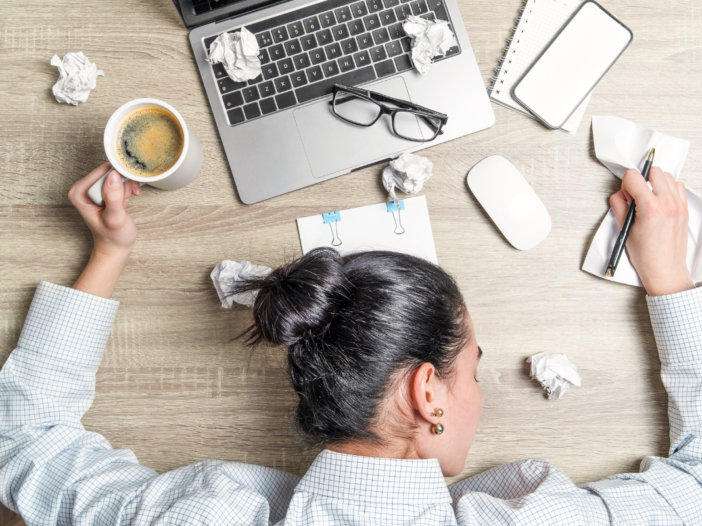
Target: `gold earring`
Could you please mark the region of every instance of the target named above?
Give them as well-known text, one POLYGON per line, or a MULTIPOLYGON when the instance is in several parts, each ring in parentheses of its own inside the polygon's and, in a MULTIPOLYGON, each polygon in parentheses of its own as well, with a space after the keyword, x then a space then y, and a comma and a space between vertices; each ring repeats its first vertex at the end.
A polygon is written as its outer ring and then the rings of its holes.
MULTIPOLYGON (((444 431, 444 426, 440 423, 436 423, 438 424, 433 425, 432 429, 434 433, 434 434, 439 435, 443 433, 444 431)), ((431 416, 440 418, 444 416, 444 411, 440 408, 435 408, 433 413, 432 411, 431 416)))

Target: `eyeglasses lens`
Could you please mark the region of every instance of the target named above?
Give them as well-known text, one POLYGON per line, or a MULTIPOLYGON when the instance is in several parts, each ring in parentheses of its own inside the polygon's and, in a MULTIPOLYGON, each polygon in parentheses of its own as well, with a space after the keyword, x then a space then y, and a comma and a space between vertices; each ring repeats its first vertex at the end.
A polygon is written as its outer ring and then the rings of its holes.
POLYGON ((372 123, 377 119, 381 109, 379 105, 348 92, 340 91, 336 93, 334 101, 334 110, 337 115, 351 122, 361 125, 368 125, 372 123))
POLYGON ((403 111, 399 111, 395 114, 393 122, 395 133, 406 138, 417 141, 428 141, 435 138, 441 125, 441 121, 435 117, 417 115, 411 112, 403 111))

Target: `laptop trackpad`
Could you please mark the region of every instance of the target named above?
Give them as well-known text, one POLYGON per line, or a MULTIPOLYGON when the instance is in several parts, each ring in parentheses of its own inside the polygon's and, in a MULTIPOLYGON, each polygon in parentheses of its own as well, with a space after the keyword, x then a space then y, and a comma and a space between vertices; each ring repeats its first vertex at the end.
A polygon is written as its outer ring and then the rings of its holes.
MULTIPOLYGON (((400 138, 393 134, 391 120, 388 115, 383 115, 373 126, 367 127, 356 126, 346 122, 334 115, 328 99, 294 111, 294 116, 314 177, 321 177, 345 170, 349 170, 392 157, 411 147, 416 146, 415 142, 400 138)), ((370 89, 399 99, 411 101, 403 77, 397 77, 386 81, 367 86, 370 89)))

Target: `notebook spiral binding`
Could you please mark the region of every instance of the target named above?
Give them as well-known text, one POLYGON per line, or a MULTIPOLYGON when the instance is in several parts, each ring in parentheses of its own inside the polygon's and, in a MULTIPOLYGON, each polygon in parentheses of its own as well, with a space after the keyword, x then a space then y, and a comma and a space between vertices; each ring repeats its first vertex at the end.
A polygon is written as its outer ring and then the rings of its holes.
MULTIPOLYGON (((512 29, 512 35, 506 40, 507 46, 503 48, 503 53, 494 72, 494 74, 491 78, 491 84, 488 90, 488 94, 492 94, 496 89, 499 94, 499 89, 498 82, 503 83, 504 82, 500 77, 505 62, 509 61, 508 54, 512 47, 512 43, 517 35, 516 32, 521 21, 528 13, 532 12, 528 4, 537 0, 524 0, 524 5, 519 10, 520 16, 517 17, 515 21, 515 25, 512 29)), ((517 49, 512 49, 513 54, 517 52, 517 49)), ((504 70, 505 75, 509 70, 504 70)), ((517 39, 517 44, 520 42, 517 39)))

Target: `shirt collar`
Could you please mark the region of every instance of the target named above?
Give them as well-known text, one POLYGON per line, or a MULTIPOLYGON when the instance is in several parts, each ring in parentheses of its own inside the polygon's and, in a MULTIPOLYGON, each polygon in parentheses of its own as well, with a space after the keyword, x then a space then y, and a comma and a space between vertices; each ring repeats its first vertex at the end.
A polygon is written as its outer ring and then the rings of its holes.
POLYGON ((343 454, 324 449, 317 457, 294 491, 302 491, 327 497, 368 502, 402 503, 419 504, 451 504, 451 499, 437 459, 419 460, 408 460, 367 457, 343 454))

